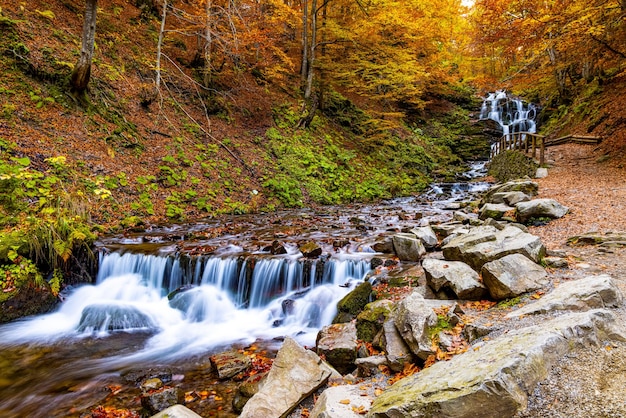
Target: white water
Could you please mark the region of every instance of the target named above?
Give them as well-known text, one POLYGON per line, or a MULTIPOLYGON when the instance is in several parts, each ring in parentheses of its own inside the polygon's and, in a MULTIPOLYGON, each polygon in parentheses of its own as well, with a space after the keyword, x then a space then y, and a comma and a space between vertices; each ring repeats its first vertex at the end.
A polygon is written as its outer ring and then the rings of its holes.
POLYGON ((496 91, 495 93, 491 93, 484 99, 481 110, 480 117, 481 120, 489 119, 495 121, 502 127, 503 135, 518 132, 525 132, 536 133, 536 123, 535 121, 537 110, 534 104, 530 103, 527 104, 520 99, 508 96, 505 91, 496 91))
POLYGON ((101 257, 100 269, 96 284, 82 286, 74 290, 56 312, 8 324, 3 329, 3 343, 49 343, 63 339, 78 339, 86 337, 106 337, 112 332, 149 332, 153 334, 147 341, 144 347, 133 355, 110 361, 123 363, 152 359, 171 359, 189 356, 238 343, 249 344, 258 339, 269 339, 292 336, 304 345, 314 345, 317 332, 321 327, 330 323, 336 313, 336 303, 351 290, 352 285, 362 280, 370 269, 369 254, 338 254, 325 262, 323 274, 318 275, 316 262, 307 271, 297 254, 256 258, 249 289, 245 285, 245 264, 251 262, 250 257, 242 264, 236 256, 214 257, 197 260, 190 272, 186 272, 179 259, 149 255, 112 253, 101 257), (96 312, 100 322, 80 321, 86 312, 96 312), (168 299, 168 293, 182 285, 190 287, 168 299), (109 326, 114 323, 121 323, 124 329, 110 331, 109 326), (249 303, 245 304, 245 292, 249 292, 249 303), (282 308, 285 303, 290 309, 282 308))

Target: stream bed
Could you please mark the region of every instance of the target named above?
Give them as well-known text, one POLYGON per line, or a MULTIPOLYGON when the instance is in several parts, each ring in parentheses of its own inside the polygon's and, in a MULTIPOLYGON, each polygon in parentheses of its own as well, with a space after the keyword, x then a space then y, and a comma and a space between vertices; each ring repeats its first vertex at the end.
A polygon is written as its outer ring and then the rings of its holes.
MULTIPOLYGON (((484 164, 476 163, 461 183, 435 184, 421 196, 394 199, 375 204, 359 204, 210 219, 193 223, 152 227, 147 230, 102 237, 97 244, 99 267, 96 282, 64 290, 64 301, 53 313, 19 320, 0 326, 0 417, 78 417, 90 412, 95 405, 106 404, 138 409, 139 390, 130 376, 139 376, 141 371, 169 369, 184 390, 202 390, 209 395, 191 409, 208 416, 235 417, 228 402, 232 397, 233 385, 218 382, 211 370, 209 355, 235 347, 271 353, 278 348, 284 336, 291 336, 305 346, 314 346, 318 330, 331 322, 336 312, 336 303, 357 284, 373 274, 372 260, 391 256, 374 252, 375 244, 400 231, 450 220, 455 209, 487 188, 489 184, 472 181, 481 175, 484 164), (306 258, 301 251, 311 245, 315 253, 306 258)), ((405 262, 398 270, 412 265, 405 262)))

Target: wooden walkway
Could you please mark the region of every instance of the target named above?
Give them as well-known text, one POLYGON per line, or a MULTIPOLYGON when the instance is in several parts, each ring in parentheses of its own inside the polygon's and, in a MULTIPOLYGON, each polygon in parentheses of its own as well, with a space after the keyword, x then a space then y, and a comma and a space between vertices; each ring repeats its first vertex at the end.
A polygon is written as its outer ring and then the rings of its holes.
POLYGON ((568 135, 555 139, 547 140, 545 136, 534 133, 526 132, 517 132, 502 136, 500 140, 492 146, 490 157, 491 158, 506 150, 515 150, 522 151, 527 154, 532 151, 532 158, 537 159, 537 150, 539 153, 539 164, 543 165, 545 161, 545 148, 570 142, 588 144, 598 144, 603 140, 596 136, 568 135))

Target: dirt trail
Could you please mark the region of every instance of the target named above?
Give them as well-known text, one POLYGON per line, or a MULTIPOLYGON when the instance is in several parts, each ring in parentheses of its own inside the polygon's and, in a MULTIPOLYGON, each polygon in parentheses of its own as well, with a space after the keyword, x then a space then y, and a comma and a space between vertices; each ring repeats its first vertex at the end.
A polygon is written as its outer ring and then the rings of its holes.
MULTIPOLYGON (((593 246, 567 246, 567 237, 589 232, 626 232, 626 155, 612 153, 609 159, 598 146, 568 144, 547 149, 547 158, 551 163, 548 178, 538 179, 540 198, 553 198, 570 208, 570 214, 545 226, 531 228, 531 232, 541 237, 547 248, 566 250, 570 264, 569 269, 554 272, 555 281, 561 278, 580 278, 588 275, 609 274, 616 280, 619 287, 626 295, 626 248, 604 248, 593 246)), ((626 344, 618 343, 610 345, 596 346, 577 350, 565 357, 535 389, 527 410, 517 414, 516 418, 551 418, 626 417, 626 397, 623 390, 626 385, 626 344)), ((622 323, 626 323, 626 309, 616 311, 622 323)))

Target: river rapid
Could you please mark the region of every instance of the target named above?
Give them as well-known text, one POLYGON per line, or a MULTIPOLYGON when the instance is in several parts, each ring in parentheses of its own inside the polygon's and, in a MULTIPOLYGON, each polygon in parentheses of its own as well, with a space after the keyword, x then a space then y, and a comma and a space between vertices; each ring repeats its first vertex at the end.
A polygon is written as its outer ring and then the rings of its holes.
MULTIPOLYGON (((169 370, 184 390, 204 390, 213 395, 201 408, 207 416, 237 416, 225 402, 233 390, 232 384, 219 383, 211 370, 209 355, 229 349, 262 346, 264 351, 271 352, 279 347, 284 336, 291 336, 305 346, 314 346, 318 330, 331 322, 336 312, 336 303, 360 282, 387 273, 384 268, 372 269, 374 259, 383 264, 391 256, 375 252, 375 244, 398 232, 419 226, 449 221, 462 202, 473 198, 489 186, 474 180, 483 174, 484 163, 475 163, 462 183, 434 184, 421 196, 395 199, 373 204, 359 204, 210 219, 194 223, 153 227, 143 231, 103 237, 97 244, 99 267, 96 282, 64 290, 62 302, 53 313, 23 319, 0 326, 0 417, 78 417, 102 403, 128 408, 138 406, 139 390, 130 376, 140 376, 144 370, 169 370), (312 242, 319 253, 305 258, 302 249, 312 242)), ((395 272, 412 266, 404 263, 395 272)))

